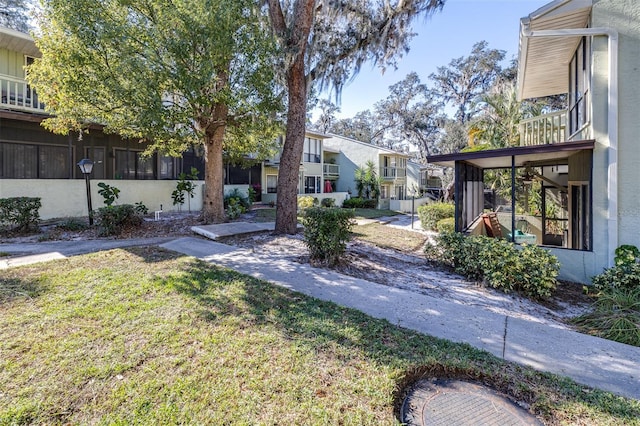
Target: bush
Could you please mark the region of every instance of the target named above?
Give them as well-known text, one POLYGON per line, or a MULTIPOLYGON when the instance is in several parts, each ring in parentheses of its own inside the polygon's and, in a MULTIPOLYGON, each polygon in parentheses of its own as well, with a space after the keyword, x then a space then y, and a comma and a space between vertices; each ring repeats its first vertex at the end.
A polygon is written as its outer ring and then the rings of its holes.
POLYGON ((358 197, 354 197, 349 199, 348 199, 343 202, 343 208, 366 208, 375 209, 377 206, 377 201, 374 199, 366 199, 358 197))
POLYGON ((459 233, 444 233, 436 237, 437 245, 426 245, 425 252, 428 258, 446 263, 454 268, 456 272, 470 279, 484 282, 488 285, 506 292, 515 291, 536 299, 550 297, 557 285, 556 277, 559 271, 559 264, 556 257, 545 250, 535 246, 524 245, 519 249, 512 243, 506 241, 484 236, 465 236, 459 233))
POLYGON ((237 188, 236 188, 231 191, 225 195, 224 200, 224 208, 228 218, 232 220, 238 217, 249 210, 251 204, 248 198, 244 196, 242 192, 237 188))
POLYGON ((331 266, 336 264, 344 253, 346 249, 346 244, 351 238, 352 219, 354 216, 354 211, 335 208, 321 208, 313 207, 305 210, 303 214, 304 236, 304 241, 310 251, 310 263, 326 264, 331 266))
POLYGON ((147 206, 142 203, 144 202, 141 201, 136 203, 135 204, 135 211, 141 215, 145 215, 149 213, 149 210, 147 206))
POLYGON ((329 208, 330 207, 334 207, 335 205, 335 199, 331 198, 323 198, 321 201, 321 206, 329 208))
POLYGON ((436 227, 437 232, 442 233, 451 233, 455 231, 455 218, 451 217, 450 218, 442 219, 437 222, 436 227))
POLYGON ((102 182, 100 182, 96 185, 101 188, 98 192, 104 199, 104 204, 107 206, 112 206, 119 197, 120 189, 102 182))
POLYGON ((632 264, 622 264, 606 269, 603 273, 592 278, 593 287, 600 292, 611 289, 640 289, 640 264, 636 263, 632 264))
POLYGON ((455 215, 455 207, 453 203, 437 202, 422 205, 418 207, 418 214, 423 229, 436 231, 438 221, 448 218, 453 218, 455 215))
POLYGON ((124 230, 128 228, 140 226, 143 221, 142 216, 138 213, 133 205, 127 204, 112 206, 98 208, 96 218, 99 229, 98 230, 100 236, 118 235, 124 230))
POLYGON ((299 210, 305 210, 314 207, 317 203, 317 199, 311 196, 301 196, 303 197, 298 197, 297 204, 299 210))
POLYGON ((12 231, 23 232, 28 232, 31 230, 36 230, 40 219, 39 214, 39 210, 41 207, 41 198, 19 197, 0 199, 0 224, 4 227, 10 227, 12 231))

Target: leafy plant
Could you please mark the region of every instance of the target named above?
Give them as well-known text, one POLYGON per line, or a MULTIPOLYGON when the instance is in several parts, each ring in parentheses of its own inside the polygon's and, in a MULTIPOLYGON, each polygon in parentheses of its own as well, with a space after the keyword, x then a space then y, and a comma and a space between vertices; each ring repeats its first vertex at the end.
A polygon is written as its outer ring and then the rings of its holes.
POLYGON ((118 235, 126 228, 140 226, 143 222, 142 217, 136 210, 134 206, 129 204, 123 204, 123 205, 103 207, 98 209, 96 217, 99 229, 99 235, 103 236, 118 235))
POLYGON ((450 233, 455 231, 455 218, 451 217, 439 220, 436 224, 436 228, 437 232, 442 233, 450 233))
POLYGON ((249 186, 247 192, 248 190, 248 198, 250 203, 252 203, 256 201, 257 194, 255 190, 252 186, 249 186))
POLYGON ((109 185, 103 182, 100 182, 96 185, 101 188, 98 192, 104 199, 104 204, 109 207, 113 205, 115 201, 119 198, 120 189, 109 185))
POLYGON ((381 180, 377 173, 374 162, 370 160, 365 163, 365 165, 357 168, 354 175, 355 180, 359 198, 378 200, 380 193, 381 180))
POLYGON ((141 201, 136 203, 135 204, 134 209, 138 214, 145 215, 149 213, 149 210, 147 206, 141 201))
POLYGON ((0 225, 9 227, 14 226, 11 230, 19 232, 27 232, 34 229, 37 229, 40 218, 39 213, 41 206, 41 199, 29 197, 14 197, 10 198, 4 198, 0 199, 0 225))
POLYGON ((317 199, 311 196, 301 196, 303 197, 298 197, 297 203, 298 207, 299 210, 303 210, 314 207, 317 203, 317 199))
POLYGON ((238 217, 242 214, 249 210, 250 206, 249 199, 243 195, 243 194, 239 189, 235 188, 235 189, 224 195, 224 206, 226 214, 229 219, 234 219, 238 217))
POLYGON ((436 237, 436 245, 428 244, 425 248, 425 253, 429 259, 445 263, 453 267, 456 272, 470 279, 481 281, 492 287, 508 292, 515 291, 536 299, 550 297, 557 285, 556 277, 559 271, 559 263, 556 257, 545 250, 536 246, 522 245, 519 250, 513 243, 484 236, 465 236, 460 233, 444 233, 436 237))
POLYGON ((636 246, 630 245, 622 245, 615 249, 615 256, 614 261, 616 266, 631 265, 637 263, 640 256, 640 250, 636 246))
POLYGON ((335 265, 346 250, 346 244, 351 238, 352 219, 354 215, 353 211, 344 209, 311 207, 304 210, 302 220, 304 227, 304 241, 309 249, 311 263, 322 264, 335 265))
POLYGON ((365 199, 358 197, 355 197, 347 199, 343 202, 343 208, 364 208, 375 209, 377 205, 377 201, 370 199, 365 199))
POLYGON ((453 203, 437 202, 426 204, 418 207, 418 214, 423 229, 436 231, 438 221, 449 218, 453 218, 455 215, 455 207, 453 203))
POLYGON ((67 231, 81 231, 87 229, 89 225, 83 221, 74 218, 70 218, 62 222, 57 225, 57 228, 67 231))
POLYGON ((173 201, 173 205, 178 205, 179 210, 186 200, 188 200, 188 206, 189 212, 191 211, 190 204, 190 199, 194 198, 197 185, 193 181, 198 179, 198 170, 193 166, 188 174, 183 172, 179 174, 176 188, 171 195, 173 201), (187 199, 186 195, 190 196, 187 199))
POLYGON ((322 207, 334 207, 335 205, 335 199, 331 198, 323 198, 320 203, 322 207))

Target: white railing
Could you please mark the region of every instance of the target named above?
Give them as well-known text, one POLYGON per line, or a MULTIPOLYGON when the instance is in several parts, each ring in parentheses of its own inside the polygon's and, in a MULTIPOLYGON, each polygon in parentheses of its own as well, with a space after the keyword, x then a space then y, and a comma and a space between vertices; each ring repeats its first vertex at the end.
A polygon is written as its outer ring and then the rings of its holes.
POLYGON ((384 179, 389 179, 402 178, 406 176, 406 169, 402 168, 390 167, 382 167, 381 169, 380 176, 384 179))
POLYGON ((567 127, 567 110, 562 110, 520 121, 520 146, 527 146, 551 144, 564 142, 569 138, 566 133, 567 127))
POLYGON ((324 164, 323 167, 323 173, 325 177, 337 177, 340 175, 339 166, 340 165, 330 164, 324 164))
POLYGON ((44 104, 38 100, 38 96, 35 90, 24 80, 5 75, 0 75, 0 107, 40 112, 44 112, 44 104))

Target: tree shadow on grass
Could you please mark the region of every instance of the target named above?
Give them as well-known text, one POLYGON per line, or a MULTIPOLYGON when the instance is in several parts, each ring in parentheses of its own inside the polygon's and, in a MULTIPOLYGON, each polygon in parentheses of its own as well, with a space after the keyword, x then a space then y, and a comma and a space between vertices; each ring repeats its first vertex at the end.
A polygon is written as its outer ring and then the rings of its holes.
POLYGON ((223 316, 234 315, 251 327, 276 327, 279 333, 316 353, 332 351, 342 357, 365 358, 374 365, 384 365, 398 370, 397 387, 394 396, 394 407, 396 415, 408 388, 415 382, 423 378, 450 378, 471 380, 491 387, 507 395, 515 402, 533 407, 547 420, 553 421, 553 411, 550 407, 556 404, 583 404, 592 401, 607 401, 599 404, 608 414, 620 419, 636 419, 640 414, 640 409, 632 407, 622 398, 596 390, 583 393, 578 390, 586 388, 567 379, 543 373, 535 373, 530 368, 508 363, 466 344, 458 344, 397 327, 385 320, 373 318, 359 311, 309 297, 230 270, 214 266, 201 261, 193 261, 184 275, 164 282, 179 292, 196 300, 202 308, 200 314, 206 321, 216 322, 223 316))
POLYGON ((20 299, 32 299, 38 297, 46 291, 46 287, 37 281, 22 278, 15 274, 4 273, 4 275, 0 277, 0 306, 7 304, 20 299))

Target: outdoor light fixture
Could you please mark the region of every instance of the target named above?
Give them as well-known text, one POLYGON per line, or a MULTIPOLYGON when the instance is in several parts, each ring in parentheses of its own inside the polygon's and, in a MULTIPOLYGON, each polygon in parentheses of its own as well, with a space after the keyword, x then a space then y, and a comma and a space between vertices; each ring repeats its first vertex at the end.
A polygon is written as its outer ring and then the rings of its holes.
POLYGON ((81 160, 77 164, 85 177, 87 197, 88 208, 89 220, 89 225, 92 226, 93 224, 93 215, 91 199, 90 180, 90 175, 92 171, 94 163, 92 160, 86 158, 81 160))

